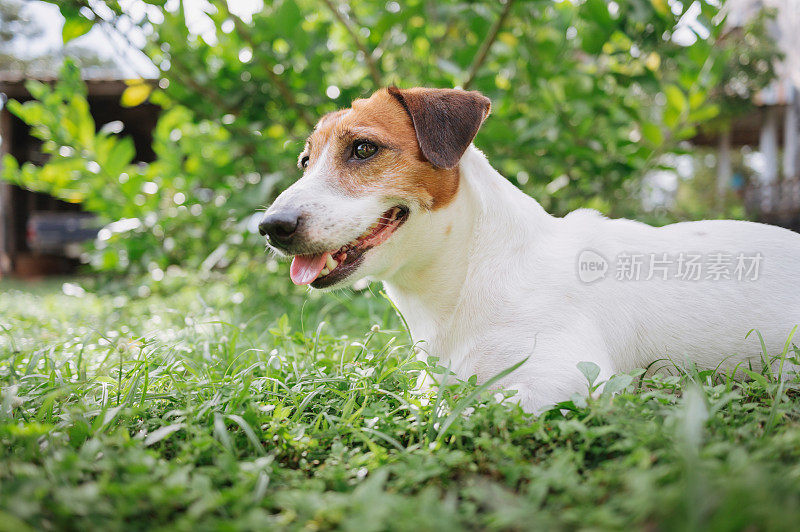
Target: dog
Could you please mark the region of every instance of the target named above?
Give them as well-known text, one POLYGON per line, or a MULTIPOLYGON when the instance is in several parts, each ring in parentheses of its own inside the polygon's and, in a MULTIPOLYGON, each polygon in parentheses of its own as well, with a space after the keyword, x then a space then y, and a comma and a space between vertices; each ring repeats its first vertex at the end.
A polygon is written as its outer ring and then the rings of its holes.
POLYGON ((264 214, 258 228, 276 254, 292 258, 290 274, 293 283, 328 290, 347 286, 364 277, 383 281, 386 291, 404 317, 421 356, 434 355, 461 380, 476 375, 482 383, 524 359, 521 366, 495 383, 498 387, 517 391, 515 398, 526 411, 539 412, 588 390, 587 380, 577 365, 582 361, 597 364, 599 383, 618 373, 646 367, 666 357, 689 360, 699 367, 715 369, 764 359, 759 332, 770 355, 779 355, 793 326, 800 322, 800 235, 779 227, 743 221, 711 220, 678 223, 658 228, 627 219, 610 219, 584 208, 556 218, 498 173, 472 143, 490 110, 490 100, 478 92, 448 89, 390 87, 353 102, 352 107, 322 116, 297 160, 304 175, 281 194, 264 214))

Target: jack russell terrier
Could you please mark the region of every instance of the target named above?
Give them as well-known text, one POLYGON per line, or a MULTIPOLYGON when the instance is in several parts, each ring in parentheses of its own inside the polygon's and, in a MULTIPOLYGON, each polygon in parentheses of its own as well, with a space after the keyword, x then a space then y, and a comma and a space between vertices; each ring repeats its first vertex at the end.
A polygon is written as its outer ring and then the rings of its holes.
POLYGON ((407 322, 416 345, 464 380, 474 374, 483 382, 527 357, 527 362, 498 382, 496 386, 517 391, 516 398, 527 411, 539 412, 578 393, 587 394, 587 381, 576 365, 587 360, 600 367, 599 382, 617 373, 644 367, 667 357, 688 359, 703 368, 732 367, 747 360, 762 361, 762 345, 753 328, 762 334, 769 355, 779 355, 794 325, 800 323, 800 235, 778 227, 742 221, 713 220, 679 223, 658 228, 627 219, 608 219, 593 210, 578 210, 562 218, 552 216, 498 173, 471 143, 490 111, 490 100, 476 91, 390 87, 321 118, 297 161, 305 175, 280 195, 265 214, 258 228, 279 255, 293 257, 289 273, 293 283, 323 289, 344 287, 363 277, 379 279, 407 322))

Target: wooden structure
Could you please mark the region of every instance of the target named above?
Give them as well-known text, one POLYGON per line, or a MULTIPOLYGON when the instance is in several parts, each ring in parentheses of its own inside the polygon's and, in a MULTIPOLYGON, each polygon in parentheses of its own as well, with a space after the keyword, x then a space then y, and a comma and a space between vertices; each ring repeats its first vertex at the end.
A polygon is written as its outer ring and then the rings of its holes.
POLYGON ((700 134, 692 140, 693 144, 715 147, 717 152, 716 156, 717 186, 719 197, 723 197, 731 187, 733 174, 731 155, 733 150, 748 146, 761 154, 762 164, 755 178, 746 183, 744 193, 745 207, 753 219, 800 231, 800 101, 797 90, 786 80, 779 80, 755 98, 756 110, 734 119, 728 130, 713 134, 700 134))
POLYGON ((758 145, 764 160, 764 168, 758 179, 747 188, 745 199, 747 208, 761 221, 784 226, 800 232, 800 100, 797 89, 786 82, 774 84, 772 88, 784 89, 774 93, 766 92, 760 96, 761 102, 765 104, 762 108, 762 119, 758 145))
MULTIPOLYGON (((33 249, 28 245, 26 231, 32 213, 43 213, 81 211, 80 205, 63 202, 46 194, 29 191, 5 182, 0 182, 0 275, 16 274, 24 276, 68 272, 76 266, 76 261, 68 257, 42 253, 33 249)), ((121 94, 127 86, 124 81, 116 79, 92 79, 86 81, 90 111, 98 128, 109 122, 118 120, 123 123, 122 135, 132 136, 136 150, 136 160, 148 162, 155 158, 151 146, 151 136, 158 117, 159 108, 151 103, 132 108, 122 107, 119 102, 121 94)), ((42 142, 30 135, 28 126, 18 118, 10 113, 3 104, 0 114, 0 156, 10 153, 19 163, 30 162, 41 164, 45 160, 40 148, 42 142)), ((25 87, 25 79, 0 75, 0 98, 24 101, 32 98, 25 87)))
POLYGON ((725 4, 727 26, 735 32, 764 9, 774 10, 775 16, 767 26, 771 36, 783 54, 782 59, 775 64, 777 79, 755 96, 753 101, 757 107, 756 111, 735 120, 728 131, 722 132, 715 140, 717 147, 717 180, 720 197, 730 188, 732 174, 730 153, 733 147, 750 146, 760 152, 762 164, 757 176, 745 187, 745 206, 752 217, 760 221, 780 225, 800 232, 800 33, 797 28, 800 23, 800 4, 795 0, 730 0, 725 4))

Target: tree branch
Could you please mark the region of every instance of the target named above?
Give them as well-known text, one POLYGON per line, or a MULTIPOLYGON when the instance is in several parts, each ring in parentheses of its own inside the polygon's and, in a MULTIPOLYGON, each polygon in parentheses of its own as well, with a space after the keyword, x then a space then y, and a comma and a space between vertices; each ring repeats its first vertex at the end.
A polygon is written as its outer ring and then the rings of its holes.
MULTIPOLYGON (((277 88, 285 102, 297 113, 299 118, 311 129, 315 124, 305 108, 297 102, 292 91, 280 77, 273 71, 274 65, 269 59, 267 54, 253 54, 257 57, 264 67, 273 85, 277 88)), ((227 5, 227 1, 223 0, 218 4, 221 8, 230 19, 234 22, 237 32, 247 43, 254 52, 258 49, 258 45, 255 41, 247 26, 241 18, 231 12, 227 5)))
POLYGON ((371 52, 366 45, 360 38, 354 23, 351 19, 347 17, 339 10, 334 6, 331 0, 323 0, 326 6, 345 28, 350 35, 358 49, 363 53, 365 60, 367 66, 374 84, 378 87, 382 86, 382 76, 374 59, 371 52))
POLYGON ((469 69, 467 78, 463 85, 463 89, 468 89, 474 81, 478 71, 488 56, 488 53, 508 15, 515 0, 506 0, 506 4, 502 12, 491 28, 479 50, 469 69))

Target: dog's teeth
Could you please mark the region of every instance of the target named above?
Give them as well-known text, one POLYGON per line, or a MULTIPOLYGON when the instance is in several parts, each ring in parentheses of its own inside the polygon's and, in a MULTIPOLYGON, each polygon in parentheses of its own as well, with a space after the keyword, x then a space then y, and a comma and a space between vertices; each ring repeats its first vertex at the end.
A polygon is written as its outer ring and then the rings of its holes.
POLYGON ((321 277, 328 275, 330 272, 330 271, 327 267, 325 268, 323 268, 320 274, 320 278, 321 277))
POLYGON ((332 256, 328 255, 326 262, 327 269, 331 271, 335 269, 338 265, 338 263, 332 256))

